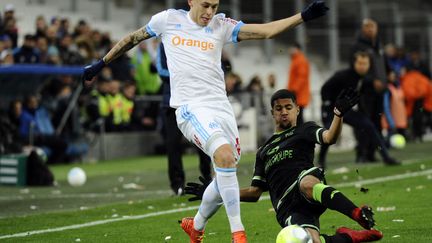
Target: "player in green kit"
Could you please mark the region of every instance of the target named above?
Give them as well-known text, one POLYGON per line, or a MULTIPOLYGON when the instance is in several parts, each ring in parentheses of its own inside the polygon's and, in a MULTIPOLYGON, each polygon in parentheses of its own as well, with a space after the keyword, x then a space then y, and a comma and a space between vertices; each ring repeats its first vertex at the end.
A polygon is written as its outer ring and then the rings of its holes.
MULTIPOLYGON (((256 155, 255 169, 251 186, 240 190, 240 200, 247 202, 257 202, 264 191, 269 191, 278 222, 283 227, 294 224, 299 225, 306 229, 311 236, 314 243, 323 242, 329 243, 356 242, 366 242, 378 240, 383 236, 381 232, 371 228, 375 225, 372 209, 367 206, 359 207, 333 187, 326 185, 323 171, 313 165, 315 144, 334 144, 341 133, 343 119, 343 115, 350 110, 358 101, 359 96, 354 90, 348 89, 341 92, 335 104, 333 122, 328 130, 319 126, 313 122, 307 122, 298 126, 296 125, 297 117, 299 110, 294 93, 284 89, 274 93, 271 98, 272 115, 275 123, 275 133, 258 151, 256 155), (351 218, 367 230, 354 230, 344 227, 338 228, 335 235, 320 235, 319 217, 328 208, 337 211, 351 218)), ((189 183, 185 193, 197 195, 194 199, 199 199, 205 185, 189 183)))

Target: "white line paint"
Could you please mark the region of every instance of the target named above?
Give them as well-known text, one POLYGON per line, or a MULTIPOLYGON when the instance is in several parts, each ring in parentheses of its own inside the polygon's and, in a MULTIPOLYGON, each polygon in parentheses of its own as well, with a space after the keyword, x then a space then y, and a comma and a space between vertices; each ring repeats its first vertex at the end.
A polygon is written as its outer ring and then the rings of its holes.
MULTIPOLYGON (((49 229, 31 231, 13 234, 0 236, 0 239, 4 239, 22 237, 39 234, 49 233, 82 228, 105 224, 122 221, 129 220, 133 220, 146 218, 153 217, 175 213, 194 210, 198 209, 198 206, 190 206, 192 207, 181 208, 163 211, 133 216, 125 216, 121 218, 110 219, 94 221, 82 224, 79 224, 61 227, 49 229)), ((334 187, 339 188, 356 186, 363 185, 373 184, 404 179, 428 175, 432 173, 432 169, 417 172, 413 172, 395 175, 376 178, 343 183, 335 184, 334 187)), ((261 200, 269 200, 269 196, 264 196, 266 197, 261 197, 261 200)))

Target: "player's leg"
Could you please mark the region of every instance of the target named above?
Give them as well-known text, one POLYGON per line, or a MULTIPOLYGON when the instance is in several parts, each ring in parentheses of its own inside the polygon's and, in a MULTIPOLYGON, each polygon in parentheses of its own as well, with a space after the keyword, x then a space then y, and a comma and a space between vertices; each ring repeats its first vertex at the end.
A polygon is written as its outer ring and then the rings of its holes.
POLYGON ((194 229, 202 232, 207 221, 215 212, 219 207, 222 198, 226 208, 232 231, 240 231, 245 230, 240 219, 239 191, 236 173, 236 158, 233 152, 233 147, 221 127, 220 122, 215 119, 215 115, 219 106, 213 107, 196 107, 192 106, 186 106, 178 108, 176 112, 178 125, 185 137, 202 149, 213 158, 216 175, 216 179, 205 191, 199 210, 194 219, 194 229))
POLYGON ((322 181, 324 180, 324 176, 318 168, 314 170, 311 170, 308 174, 304 173, 299 178, 299 187, 301 192, 307 200, 319 203, 325 207, 330 209, 335 210, 351 218, 357 222, 363 227, 367 229, 371 229, 375 224, 373 217, 373 213, 371 208, 367 206, 358 207, 349 199, 343 194, 339 191, 332 187, 324 184, 322 181))
POLYGON ((165 108, 164 111, 165 122, 166 134, 166 145, 168 160, 168 173, 171 187, 175 194, 179 195, 183 195, 185 175, 183 169, 181 145, 181 140, 183 136, 177 125, 175 114, 175 110, 171 108, 165 108))

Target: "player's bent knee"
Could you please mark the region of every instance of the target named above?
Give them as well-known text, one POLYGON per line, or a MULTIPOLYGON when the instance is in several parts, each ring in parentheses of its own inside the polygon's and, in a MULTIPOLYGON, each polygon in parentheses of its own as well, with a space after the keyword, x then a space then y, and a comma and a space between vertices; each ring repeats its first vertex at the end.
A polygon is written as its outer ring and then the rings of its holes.
POLYGON ((213 156, 214 157, 214 161, 217 166, 223 168, 231 168, 236 167, 236 160, 232 147, 228 144, 224 144, 217 148, 213 156))
POLYGON ((318 183, 320 183, 320 180, 317 178, 311 175, 308 175, 301 179, 300 184, 299 186, 301 191, 308 199, 312 199, 313 197, 313 187, 318 183))

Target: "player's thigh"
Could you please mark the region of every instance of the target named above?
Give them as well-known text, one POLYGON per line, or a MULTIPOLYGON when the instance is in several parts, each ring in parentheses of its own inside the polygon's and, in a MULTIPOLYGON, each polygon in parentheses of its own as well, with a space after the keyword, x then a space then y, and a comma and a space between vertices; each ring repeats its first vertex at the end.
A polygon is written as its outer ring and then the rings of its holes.
POLYGON ((221 102, 221 104, 217 106, 218 111, 217 114, 216 121, 220 124, 225 136, 232 148, 237 162, 240 161, 241 151, 240 140, 237 122, 236 122, 234 113, 230 103, 228 102, 221 102))
POLYGON ((208 105, 203 105, 194 104, 190 105, 185 105, 177 108, 176 113, 177 125, 185 137, 212 158, 214 153, 217 148, 224 144, 229 144, 224 131, 219 123, 216 115, 217 111, 212 110, 208 105))

